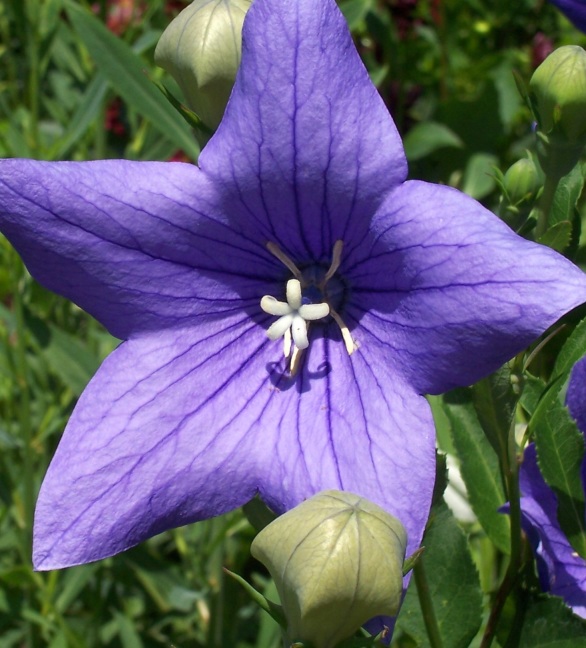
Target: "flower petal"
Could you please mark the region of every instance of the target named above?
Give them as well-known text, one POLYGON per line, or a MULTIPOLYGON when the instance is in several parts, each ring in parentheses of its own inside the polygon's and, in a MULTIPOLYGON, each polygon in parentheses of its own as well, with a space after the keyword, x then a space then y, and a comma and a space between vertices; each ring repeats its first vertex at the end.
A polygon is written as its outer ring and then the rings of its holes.
POLYGON ((315 0, 300 2, 267 0, 252 4, 244 23, 242 62, 226 113, 216 135, 205 148, 199 159, 200 167, 223 187, 226 209, 240 228, 245 221, 255 232, 260 229, 265 240, 280 243, 292 257, 300 260, 330 257, 335 240, 361 237, 385 193, 406 178, 406 163, 402 145, 394 124, 364 67, 354 46, 345 21, 333 0, 315 0))
POLYGON ((162 328, 188 325, 197 317, 213 317, 242 308, 256 309, 261 295, 273 292, 262 276, 280 271, 279 263, 265 248, 262 242, 249 240, 233 231, 214 207, 216 193, 197 168, 189 164, 110 161, 79 163, 46 163, 27 160, 2 160, 0 164, 0 229, 19 251, 32 274, 46 287, 69 298, 103 322, 116 337, 126 338, 133 333, 162 328))
POLYGON ((124 342, 104 363, 80 399, 49 468, 39 496, 35 518, 34 562, 37 569, 51 569, 92 561, 120 552, 161 531, 226 512, 247 502, 257 492, 259 464, 271 461, 273 430, 266 431, 258 422, 273 394, 266 366, 276 351, 261 329, 242 314, 203 326, 151 335, 124 342))
POLYGON ((537 464, 535 448, 533 444, 526 448, 520 474, 521 502, 523 526, 533 546, 537 558, 541 583, 543 589, 563 598, 568 606, 579 616, 586 618, 586 561, 575 552, 561 530, 557 518, 557 502, 554 494, 544 481, 537 464))
POLYGON ((275 362, 282 349, 267 340, 263 330, 243 315, 193 329, 150 335, 126 342, 108 358, 80 399, 43 483, 35 519, 35 565, 42 570, 100 559, 123 550, 163 530, 224 512, 245 502, 257 491, 276 512, 283 512, 313 494, 328 488, 346 489, 376 502, 401 520, 408 532, 410 553, 419 545, 429 510, 434 479, 434 431, 427 403, 391 374, 379 356, 358 355, 351 363, 341 340, 321 339, 318 324, 304 361, 307 365, 292 379, 284 369, 285 361, 275 362))
POLYGON ((408 532, 408 555, 419 546, 429 511, 435 475, 434 427, 427 402, 396 376, 373 347, 348 355, 337 324, 310 326, 310 344, 302 360, 302 367, 294 379, 274 371, 276 394, 263 414, 262 427, 275 431, 270 463, 261 481, 260 492, 264 500, 277 511, 284 511, 319 491, 332 488, 352 492, 378 504, 400 520, 408 532))
POLYGON ((351 284, 352 303, 344 317, 357 341, 384 346, 387 362, 400 366, 407 379, 422 393, 442 392, 459 385, 467 385, 488 374, 525 347, 567 311, 586 301, 586 274, 553 250, 522 239, 480 204, 454 189, 412 181, 396 190, 382 207, 374 222, 372 235, 350 250, 342 270, 351 284))
POLYGON ((586 356, 574 365, 568 387, 566 399, 569 410, 571 415, 576 421, 580 430, 586 434, 586 356))

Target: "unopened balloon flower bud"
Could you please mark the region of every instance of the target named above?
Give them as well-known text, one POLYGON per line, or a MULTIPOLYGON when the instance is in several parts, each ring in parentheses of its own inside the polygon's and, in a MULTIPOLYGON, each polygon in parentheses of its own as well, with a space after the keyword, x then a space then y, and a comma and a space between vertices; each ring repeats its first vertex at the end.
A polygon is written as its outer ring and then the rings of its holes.
POLYGON ((562 137, 573 144, 586 140, 586 51, 580 46, 564 46, 553 51, 535 71, 530 81, 530 94, 536 115, 539 131, 548 136, 562 137))
POLYGON ((398 520, 376 505, 354 494, 337 491, 323 491, 276 519, 259 533, 251 547, 252 554, 267 567, 276 584, 287 623, 285 642, 305 641, 315 648, 333 648, 341 641, 352 636, 365 622, 378 615, 394 616, 399 610, 402 592, 402 568, 406 544, 406 531, 398 520))
POLYGON ((208 127, 215 128, 221 120, 233 86, 241 57, 241 36, 244 17, 252 0, 195 0, 170 23, 161 37, 155 51, 155 62, 174 77, 183 92, 188 105, 208 127))
POLYGON ((517 205, 533 198, 543 183, 543 175, 535 162, 530 158, 523 158, 514 163, 507 171, 504 176, 503 184, 509 200, 512 205, 517 205))

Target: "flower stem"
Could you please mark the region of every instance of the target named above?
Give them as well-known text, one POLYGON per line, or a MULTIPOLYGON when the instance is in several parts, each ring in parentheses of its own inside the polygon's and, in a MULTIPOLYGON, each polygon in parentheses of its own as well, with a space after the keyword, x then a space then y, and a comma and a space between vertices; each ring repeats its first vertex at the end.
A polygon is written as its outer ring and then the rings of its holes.
POLYGON ((420 558, 416 563, 413 570, 420 605, 431 648, 443 648, 442 640, 431 596, 423 562, 420 558))
POLYGON ((519 577, 522 560, 522 539, 519 476, 519 465, 517 459, 517 447, 515 439, 515 421, 514 417, 509 431, 508 442, 508 450, 503 459, 505 465, 503 466, 510 506, 509 512, 511 535, 511 551, 509 564, 505 576, 497 593, 495 599, 480 646, 480 648, 489 648, 493 639, 506 601, 513 589, 519 577))
POLYGON ((556 190, 561 178, 558 174, 547 174, 545 180, 543 191, 541 195, 539 203, 536 209, 537 223, 535 232, 537 240, 547 231, 550 214, 556 190))

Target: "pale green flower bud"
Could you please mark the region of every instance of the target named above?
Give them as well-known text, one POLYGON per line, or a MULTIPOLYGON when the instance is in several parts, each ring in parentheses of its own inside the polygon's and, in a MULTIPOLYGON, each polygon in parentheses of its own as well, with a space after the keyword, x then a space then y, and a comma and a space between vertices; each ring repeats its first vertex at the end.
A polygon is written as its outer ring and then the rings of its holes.
POLYGON ((215 128, 221 120, 233 86, 241 57, 241 36, 244 17, 252 0, 195 0, 170 23, 161 37, 155 51, 155 62, 174 77, 184 94, 189 107, 208 127, 215 128))
POLYGON ((252 544, 251 553, 267 567, 275 582, 287 622, 285 642, 305 641, 315 648, 332 648, 355 633, 369 619, 378 615, 394 616, 399 610, 402 592, 402 568, 406 544, 406 531, 398 520, 376 505, 351 493, 336 491, 323 491, 278 518, 261 531, 252 544))
POLYGON ((578 46, 563 46, 551 53, 537 69, 530 80, 530 94, 536 114, 539 130, 546 135, 553 134, 562 136, 571 143, 576 143, 586 138, 586 51, 578 46))
POLYGON ((507 193, 507 197, 512 205, 516 205, 534 198, 543 183, 543 176, 540 170, 536 164, 532 159, 524 158, 514 163, 507 171, 504 176, 503 185, 507 193))

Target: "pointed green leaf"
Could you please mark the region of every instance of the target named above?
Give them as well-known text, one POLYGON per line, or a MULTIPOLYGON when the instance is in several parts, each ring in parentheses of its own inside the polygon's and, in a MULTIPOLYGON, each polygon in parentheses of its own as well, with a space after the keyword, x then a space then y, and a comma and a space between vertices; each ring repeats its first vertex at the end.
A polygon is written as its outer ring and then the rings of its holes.
POLYGON ((95 17, 72 2, 66 2, 66 11, 77 33, 89 52, 99 69, 125 101, 148 119, 163 134, 195 160, 199 152, 199 148, 194 137, 181 117, 144 73, 144 66, 141 60, 126 43, 116 37, 95 17))
POLYGON ((509 434, 514 415, 518 397, 513 388, 511 371, 506 365, 493 374, 475 384, 472 388, 472 399, 480 424, 498 456, 502 456, 507 451, 509 434))
POLYGON ((563 220, 556 223, 548 228, 547 230, 543 235, 539 237, 538 242, 559 252, 563 252, 567 248, 570 243, 572 235, 572 223, 567 220, 563 220))
POLYGON ((563 346, 556 360, 553 373, 556 378, 563 374, 568 372, 579 359, 586 355, 586 319, 583 319, 576 327, 563 346))
POLYGON ((414 161, 423 158, 437 150, 446 147, 450 147, 463 148, 463 141, 451 130, 446 126, 442 124, 434 122, 421 122, 415 126, 409 131, 404 140, 404 146, 407 157, 410 161, 414 161))
POLYGON ((453 445, 461 462, 460 471, 468 492, 470 505, 490 539, 505 554, 510 551, 510 530, 508 518, 497 511, 506 501, 504 490, 501 478, 498 458, 481 427, 473 405, 470 390, 455 390, 444 396, 443 406, 450 423, 453 445))
POLYGON ((555 193, 550 215, 548 220, 550 228, 557 223, 564 221, 573 221, 574 209, 582 192, 584 184, 584 179, 580 165, 578 164, 565 176, 561 179, 555 193))

